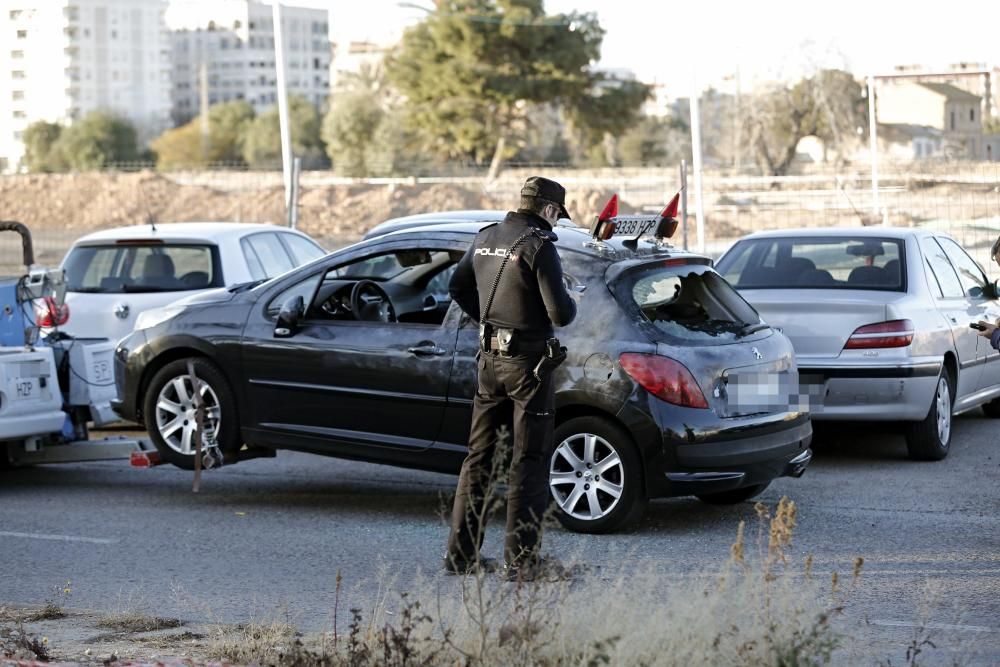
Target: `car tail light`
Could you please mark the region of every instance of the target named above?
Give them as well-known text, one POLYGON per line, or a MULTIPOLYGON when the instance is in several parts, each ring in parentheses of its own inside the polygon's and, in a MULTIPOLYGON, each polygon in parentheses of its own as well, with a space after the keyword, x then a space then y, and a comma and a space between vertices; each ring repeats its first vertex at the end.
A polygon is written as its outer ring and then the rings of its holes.
POLYGON ((845 344, 845 349, 897 348, 909 346, 913 339, 913 323, 909 320, 896 320, 868 325, 857 328, 845 344))
POLYGON ((709 407, 701 390, 688 369, 682 364, 672 359, 662 356, 637 353, 623 353, 618 360, 625 372, 651 394, 669 403, 687 407, 707 409, 709 407))
POLYGON ((69 319, 70 312, 68 304, 57 304, 54 298, 50 297, 46 297, 40 301, 36 301, 34 307, 37 326, 42 327, 53 327, 65 325, 69 319))

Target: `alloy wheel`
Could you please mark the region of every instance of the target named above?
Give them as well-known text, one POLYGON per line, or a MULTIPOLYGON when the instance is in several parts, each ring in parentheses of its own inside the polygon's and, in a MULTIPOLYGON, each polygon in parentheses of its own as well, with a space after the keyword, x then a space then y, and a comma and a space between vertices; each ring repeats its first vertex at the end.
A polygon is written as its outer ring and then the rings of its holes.
MULTIPOLYGON (((182 375, 170 380, 163 385, 157 398, 155 416, 158 432, 165 443, 173 450, 183 455, 194 455, 194 434, 197 430, 196 413, 193 400, 194 392, 190 376, 182 375)), ((206 408, 206 438, 213 439, 218 435, 221 424, 221 410, 217 395, 208 383, 201 381, 201 396, 206 408)))
POLYGON ((557 446, 551 459, 549 480, 551 493, 562 510, 574 518, 589 521, 598 520, 612 511, 618 503, 623 492, 624 472, 622 461, 618 451, 605 439, 592 433, 581 433, 570 436, 557 446))

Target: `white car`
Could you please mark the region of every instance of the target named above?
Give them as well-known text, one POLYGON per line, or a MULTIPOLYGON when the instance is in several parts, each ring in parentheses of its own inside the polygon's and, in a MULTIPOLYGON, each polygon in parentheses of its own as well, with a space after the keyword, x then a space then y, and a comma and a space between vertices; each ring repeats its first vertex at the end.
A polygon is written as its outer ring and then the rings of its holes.
POLYGON ((325 255, 325 250, 304 233, 269 224, 214 222, 144 225, 110 229, 90 234, 79 239, 68 252, 61 265, 66 274, 69 321, 59 330, 78 338, 105 338, 116 341, 131 332, 139 314, 201 291, 270 278, 325 255))
POLYGON ((952 237, 925 229, 874 227, 858 228, 821 228, 759 232, 743 237, 718 260, 715 268, 755 307, 766 322, 780 328, 793 342, 800 376, 809 396, 813 420, 902 421, 910 456, 915 459, 936 460, 946 457, 950 444, 952 415, 981 406, 987 415, 1000 418, 1000 355, 969 325, 982 320, 993 322, 1000 316, 1000 289, 952 237))

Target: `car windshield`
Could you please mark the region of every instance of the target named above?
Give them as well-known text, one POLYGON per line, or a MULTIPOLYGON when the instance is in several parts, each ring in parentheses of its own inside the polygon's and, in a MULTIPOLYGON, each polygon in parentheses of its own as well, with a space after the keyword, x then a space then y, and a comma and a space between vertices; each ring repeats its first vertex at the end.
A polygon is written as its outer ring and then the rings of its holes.
POLYGON ((68 291, 83 293, 109 293, 167 292, 198 290, 224 286, 217 247, 208 245, 176 244, 157 242, 139 242, 78 246, 72 249, 64 263, 68 291))
POLYGON ((718 261, 716 269, 738 289, 850 289, 892 291, 904 291, 903 240, 860 236, 764 238, 741 240, 718 261))
POLYGON ((629 311, 636 307, 643 320, 653 325, 667 342, 677 343, 718 344, 736 342, 743 337, 765 328, 755 310, 718 274, 707 265, 693 265, 668 266, 658 263, 628 272, 621 278, 615 290, 619 300, 627 304, 629 311))

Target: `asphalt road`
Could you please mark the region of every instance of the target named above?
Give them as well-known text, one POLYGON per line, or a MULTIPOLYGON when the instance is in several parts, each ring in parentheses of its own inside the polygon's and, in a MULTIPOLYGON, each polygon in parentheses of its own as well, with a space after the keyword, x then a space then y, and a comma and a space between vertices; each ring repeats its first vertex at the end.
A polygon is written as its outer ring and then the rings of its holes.
MULTIPOLYGON (((123 462, 69 464, 0 472, 0 603, 41 604, 52 599, 71 607, 111 611, 123 597, 144 601, 158 613, 193 620, 243 621, 287 606, 304 628, 322 629, 329 619, 336 571, 341 570, 353 604, 370 605, 382 573, 434 572, 447 534, 440 510, 455 481, 448 476, 283 452, 275 459, 261 459, 205 474, 200 495, 191 493, 191 474, 164 465, 151 470, 133 469, 123 462), (69 597, 53 592, 72 581, 69 597)), ((923 655, 932 664, 949 664, 954 657, 980 664, 1000 664, 1000 423, 976 413, 956 419, 952 453, 943 463, 908 462, 901 437, 866 427, 819 430, 816 459, 803 479, 778 479, 762 497, 773 504, 784 494, 796 501, 800 510, 793 551, 798 555, 814 554, 816 571, 850 572, 854 557, 865 557, 863 583, 853 595, 839 625, 866 646, 865 653, 903 663, 905 646, 922 623, 938 647, 923 655)), ((754 517, 752 502, 728 508, 709 507, 692 498, 652 502, 642 523, 626 534, 588 537, 555 530, 546 537, 549 552, 579 554, 595 565, 626 557, 662 568, 665 577, 702 571, 726 560, 739 519, 754 517)), ((487 551, 499 551, 500 525, 495 525, 487 542, 487 551)))

